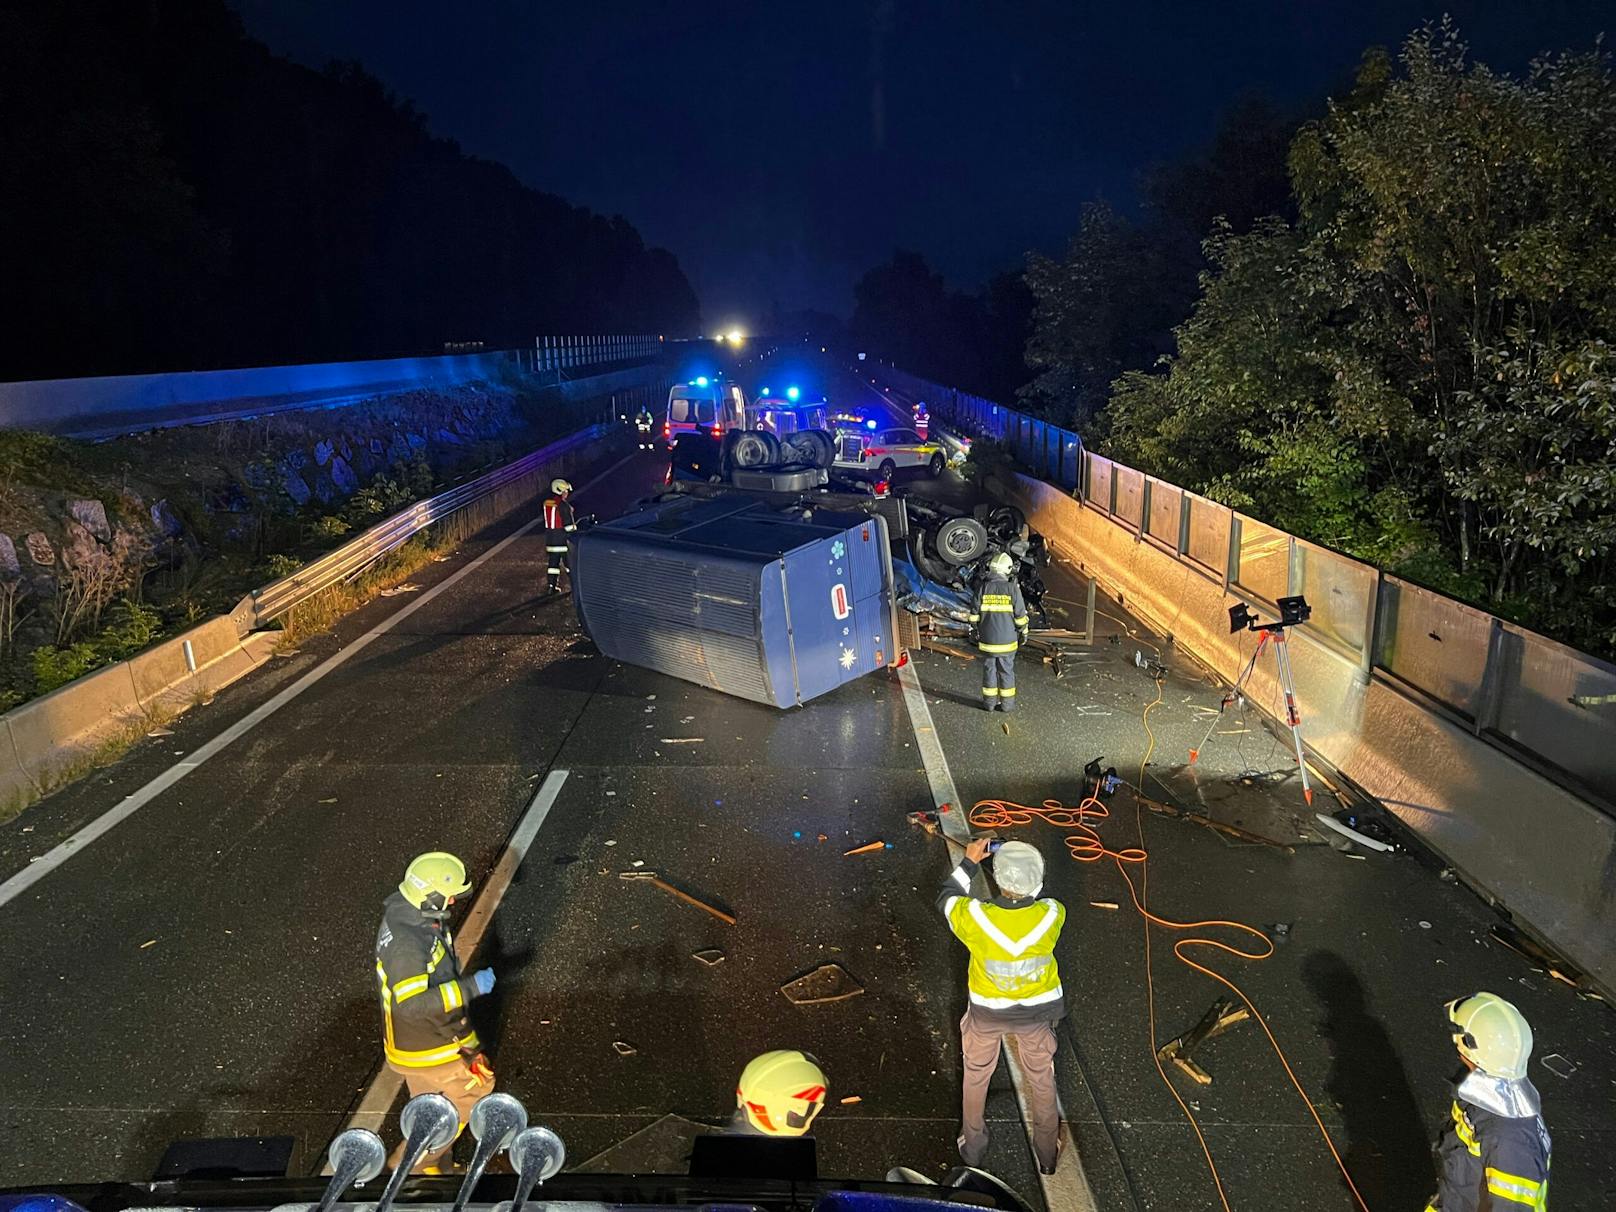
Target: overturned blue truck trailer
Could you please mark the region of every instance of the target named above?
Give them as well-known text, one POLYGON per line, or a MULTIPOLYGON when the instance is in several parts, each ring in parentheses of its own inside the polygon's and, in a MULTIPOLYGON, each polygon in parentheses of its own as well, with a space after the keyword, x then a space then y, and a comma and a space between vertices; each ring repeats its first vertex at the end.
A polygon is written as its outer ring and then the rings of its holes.
POLYGON ((887 522, 880 514, 789 506, 745 496, 674 496, 579 534, 572 575, 574 602, 585 631, 605 655, 780 709, 803 704, 869 672, 899 663, 897 608, 887 522))

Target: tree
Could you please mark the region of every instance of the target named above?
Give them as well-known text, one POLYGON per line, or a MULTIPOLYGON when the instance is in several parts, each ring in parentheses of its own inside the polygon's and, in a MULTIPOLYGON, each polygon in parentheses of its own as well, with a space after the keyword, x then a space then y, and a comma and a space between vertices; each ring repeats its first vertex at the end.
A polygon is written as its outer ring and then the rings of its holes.
POLYGON ((1120 457, 1252 511, 1275 524, 1346 549, 1604 652, 1616 648, 1616 434, 1610 346, 1616 329, 1616 94, 1603 53, 1546 57, 1518 80, 1473 63, 1447 23, 1415 33, 1396 62, 1380 51, 1367 54, 1353 90, 1298 134, 1289 155, 1298 219, 1265 221, 1244 237, 1225 230, 1208 242, 1201 297, 1163 374, 1122 377, 1105 416, 1109 447, 1120 457))
POLYGON ((697 332, 700 318, 694 293, 671 253, 647 246, 626 219, 595 214, 525 186, 505 167, 468 156, 356 63, 337 63, 317 72, 289 62, 250 38, 224 0, 30 3, 0 0, 0 245, 8 275, 0 316, 5 333, 0 377, 27 378, 424 353, 457 339, 521 345, 543 332, 697 332))
POLYGON ((1020 392, 1025 408, 1096 437, 1112 381, 1126 371, 1147 370, 1173 348, 1173 328, 1187 318, 1195 302, 1198 275, 1207 267, 1202 245, 1219 221, 1228 232, 1243 233, 1264 216, 1291 212, 1285 156, 1298 122, 1260 99, 1250 98, 1230 109, 1208 149, 1152 171, 1143 184, 1143 214, 1139 220, 1124 219, 1102 203, 1088 206, 1062 259, 1030 255, 1026 278, 1035 301, 1027 362, 1038 373, 1020 392))

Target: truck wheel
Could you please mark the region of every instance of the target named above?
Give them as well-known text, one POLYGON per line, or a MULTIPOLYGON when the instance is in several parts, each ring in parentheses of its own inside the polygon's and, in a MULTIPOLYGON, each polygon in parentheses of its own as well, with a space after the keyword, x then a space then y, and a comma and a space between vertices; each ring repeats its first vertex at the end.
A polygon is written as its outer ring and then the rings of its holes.
POLYGON ((948 563, 957 567, 973 562, 982 556, 988 548, 988 535, 982 524, 973 518, 957 517, 944 522, 937 532, 935 541, 940 557, 948 563))
POLYGON ((780 451, 778 440, 771 434, 765 431, 732 431, 734 435, 730 453, 733 466, 739 468, 748 468, 765 466, 779 461, 780 451))
POLYGON ((894 479, 897 469, 895 463, 890 459, 884 459, 878 467, 878 478, 890 484, 894 479))
POLYGON ((815 468, 828 470, 834 460, 834 447, 828 435, 816 430, 804 430, 791 435, 782 445, 782 454, 815 468))
POLYGON ((990 530, 1005 542, 1023 537, 1026 529, 1026 519, 1024 513, 1015 505, 1002 505, 993 509, 985 521, 990 530))
POLYGON ((928 464, 928 473, 931 478, 936 479, 942 475, 946 465, 946 462, 942 453, 938 452, 933 455, 928 464))
POLYGON ((828 471, 833 465, 836 452, 836 439, 832 433, 823 429, 812 429, 804 432, 813 438, 819 450, 819 456, 816 462, 817 466, 828 471))

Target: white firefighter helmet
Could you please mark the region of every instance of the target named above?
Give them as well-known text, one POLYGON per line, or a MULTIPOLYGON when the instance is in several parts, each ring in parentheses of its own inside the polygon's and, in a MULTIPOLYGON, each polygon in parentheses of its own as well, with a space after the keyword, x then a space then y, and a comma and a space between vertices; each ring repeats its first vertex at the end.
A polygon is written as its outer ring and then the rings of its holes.
POLYGON ((1533 1043, 1531 1027, 1515 1006, 1503 998, 1488 992, 1479 992, 1446 1004, 1446 1011, 1459 1053, 1479 1070, 1492 1077, 1516 1079, 1525 1077, 1533 1043))
POLYGON ((559 496, 564 496, 569 494, 573 491, 573 487, 570 482, 562 478, 557 478, 552 480, 550 487, 552 494, 559 496))
POLYGON ((997 553, 989 560, 988 567, 991 573, 1000 577, 1008 577, 1014 569, 1015 561, 1009 553, 1001 551, 997 553))

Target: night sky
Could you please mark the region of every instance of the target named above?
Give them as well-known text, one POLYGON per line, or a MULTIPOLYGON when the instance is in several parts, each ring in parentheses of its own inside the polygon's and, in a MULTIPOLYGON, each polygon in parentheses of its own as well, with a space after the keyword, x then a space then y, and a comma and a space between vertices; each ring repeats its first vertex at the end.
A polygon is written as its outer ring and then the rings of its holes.
POLYGON ((1589 49, 1599 31, 1616 26, 1610 3, 1421 3, 1416 0, 1148 3, 936 3, 908 2, 552 4, 533 0, 481 0, 455 5, 412 0, 233 0, 251 32, 280 52, 315 66, 333 58, 357 59, 469 152, 506 163, 527 183, 605 213, 619 213, 678 257, 700 296, 708 328, 761 322, 772 304, 849 313, 853 280, 900 246, 919 250, 957 286, 972 287, 997 270, 1019 267, 1026 249, 1059 250, 1084 203, 1101 198, 1129 208, 1142 170, 1203 144, 1230 103, 1251 92, 1297 106, 1341 89, 1368 44, 1396 44, 1422 21, 1451 11, 1478 59, 1514 71, 1543 49, 1589 49))

